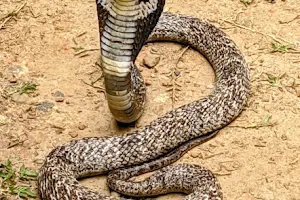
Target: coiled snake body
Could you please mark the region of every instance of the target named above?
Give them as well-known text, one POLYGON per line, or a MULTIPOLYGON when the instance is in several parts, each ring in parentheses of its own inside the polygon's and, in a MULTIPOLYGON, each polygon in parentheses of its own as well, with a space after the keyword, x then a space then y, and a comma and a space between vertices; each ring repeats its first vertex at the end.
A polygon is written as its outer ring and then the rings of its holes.
POLYGON ((173 110, 144 127, 129 134, 120 136, 79 139, 57 147, 48 155, 39 173, 38 182, 40 196, 44 200, 102 200, 119 199, 94 192, 80 185, 76 179, 93 175, 109 173, 108 180, 108 185, 116 191, 131 196, 151 196, 171 192, 183 192, 188 194, 184 199, 196 200, 203 199, 222 199, 222 193, 219 185, 215 177, 208 169, 195 165, 173 165, 165 167, 180 157, 184 152, 198 144, 214 136, 217 130, 231 122, 242 110, 246 102, 249 91, 249 77, 246 63, 241 53, 236 46, 224 33, 214 26, 204 21, 190 17, 161 12, 164 4, 164 0, 99 0, 97 4, 101 37, 102 66, 105 73, 105 81, 109 106, 117 121, 128 122, 135 120, 141 115, 145 90, 141 76, 133 63, 137 55, 145 41, 167 40, 187 44, 200 52, 211 62, 216 74, 216 85, 212 94, 204 98, 173 110), (129 177, 161 168, 153 176, 141 182, 129 182, 129 177))

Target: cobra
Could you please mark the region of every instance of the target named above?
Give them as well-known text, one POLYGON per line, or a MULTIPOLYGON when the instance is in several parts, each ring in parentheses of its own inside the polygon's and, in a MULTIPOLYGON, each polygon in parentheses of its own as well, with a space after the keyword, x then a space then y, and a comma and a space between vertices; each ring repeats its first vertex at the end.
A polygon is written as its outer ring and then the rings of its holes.
POLYGON ((246 62, 242 54, 233 41, 228 38, 221 30, 203 20, 177 14, 163 13, 164 0, 97 0, 97 6, 101 39, 101 61, 104 73, 105 84, 109 108, 117 121, 127 123, 137 120, 142 113, 145 100, 145 87, 142 77, 134 63, 139 52, 144 43, 148 41, 172 41, 188 45, 203 54, 212 65, 216 75, 216 82, 214 90, 209 96, 172 110, 152 122, 148 125, 128 134, 119 136, 84 138, 60 145, 50 152, 39 172, 38 181, 39 192, 42 200, 105 200, 120 199, 95 192, 79 184, 78 179, 90 176, 108 173, 108 185, 114 190, 120 193, 131 196, 151 196, 173 192, 182 192, 188 194, 183 200, 218 200, 223 198, 221 188, 216 178, 211 171, 201 166, 184 164, 178 165, 169 165, 184 154, 189 149, 215 136, 218 130, 230 123, 239 115, 246 103, 250 87, 249 74, 246 62), (128 178, 153 170, 160 169, 150 177, 140 182, 132 182, 128 178))

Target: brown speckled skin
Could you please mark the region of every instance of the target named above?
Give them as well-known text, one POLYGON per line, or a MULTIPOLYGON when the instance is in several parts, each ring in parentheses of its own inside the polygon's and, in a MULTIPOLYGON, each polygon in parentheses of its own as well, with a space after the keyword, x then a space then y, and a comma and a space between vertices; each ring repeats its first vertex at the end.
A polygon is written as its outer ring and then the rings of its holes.
POLYGON ((87 138, 69 142, 54 149, 47 157, 39 173, 38 182, 40 195, 43 200, 104 200, 121 199, 103 195, 90 190, 80 185, 76 178, 102 174, 110 172, 108 183, 116 191, 134 196, 155 195, 162 193, 178 191, 189 194, 183 200, 213 200, 222 199, 222 194, 217 180, 209 170, 195 165, 177 165, 164 167, 148 179, 140 183, 134 183, 126 180, 131 176, 167 165, 175 160, 191 147, 204 141, 213 135, 212 131, 220 129, 236 118, 242 110, 246 103, 250 86, 249 75, 247 65, 241 53, 236 46, 224 33, 214 26, 204 21, 190 17, 164 13, 151 34, 149 41, 162 40, 169 40, 187 44, 193 47, 207 57, 216 72, 216 85, 212 94, 204 98, 182 106, 167 113, 163 116, 155 120, 148 125, 127 135, 109 137, 87 138), (133 165, 141 165, 136 167, 133 165), (125 167, 129 169, 121 169, 125 167))

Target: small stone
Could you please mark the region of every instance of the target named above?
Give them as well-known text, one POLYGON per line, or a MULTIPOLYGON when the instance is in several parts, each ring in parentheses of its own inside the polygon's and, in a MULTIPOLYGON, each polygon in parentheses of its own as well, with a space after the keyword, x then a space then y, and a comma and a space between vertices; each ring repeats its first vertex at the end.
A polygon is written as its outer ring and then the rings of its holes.
POLYGON ((205 87, 208 89, 213 89, 214 87, 215 86, 210 84, 205 87))
POLYGON ((8 81, 11 83, 15 83, 19 81, 18 80, 15 76, 10 76, 8 81))
POLYGON ((27 94, 23 93, 24 94, 15 93, 11 96, 12 100, 13 101, 17 103, 25 103, 29 98, 29 96, 27 94))
POLYGON ((262 98, 262 102, 269 102, 270 100, 269 101, 269 96, 263 96, 262 98))
POLYGON ((7 117, 2 115, 0 115, 0 125, 4 125, 7 124, 7 117))
POLYGON ((8 68, 8 72, 10 72, 12 74, 19 76, 23 75, 27 73, 28 73, 28 68, 25 66, 21 66, 17 65, 15 66, 11 66, 8 68))
POLYGON ((38 105, 36 106, 36 110, 38 110, 46 112, 50 110, 54 107, 54 104, 50 102, 44 101, 45 102, 42 102, 38 105))
POLYGON ((64 100, 64 93, 60 92, 61 91, 57 91, 54 93, 55 101, 58 102, 63 102, 64 100))
POLYGON ((50 126, 55 129, 56 134, 62 134, 65 129, 65 125, 62 121, 61 119, 56 121, 50 126))
POLYGON ((300 88, 298 88, 297 90, 296 88, 296 93, 297 97, 300 97, 300 88))
POLYGON ((144 81, 146 86, 150 86, 151 84, 151 82, 149 80, 145 79, 145 81, 144 81))
POLYGON ((76 138, 78 135, 78 133, 76 132, 70 132, 68 133, 72 138, 76 138))
POLYGON ((153 68, 154 67, 159 63, 160 59, 160 55, 154 54, 147 54, 143 59, 143 65, 144 65, 149 68, 153 68))
POLYGON ((114 191, 113 191, 109 194, 113 197, 115 197, 119 198, 121 195, 118 193, 114 191))
POLYGON ((287 140, 288 138, 286 134, 283 134, 281 137, 282 140, 287 140))
POLYGON ((163 81, 162 84, 162 86, 169 87, 173 85, 171 81, 163 81))
POLYGON ((79 131, 80 130, 83 130, 87 128, 87 125, 80 123, 78 126, 79 131))
POLYGON ((41 144, 43 139, 40 137, 35 137, 34 140, 36 144, 41 144))
POLYGON ((193 158, 195 158, 199 157, 199 154, 196 152, 191 152, 190 156, 193 158))
POLYGON ((8 108, 2 105, 0 105, 0 113, 2 113, 8 110, 8 108))
POLYGON ((181 72, 180 71, 176 71, 174 72, 176 76, 179 76, 181 72))

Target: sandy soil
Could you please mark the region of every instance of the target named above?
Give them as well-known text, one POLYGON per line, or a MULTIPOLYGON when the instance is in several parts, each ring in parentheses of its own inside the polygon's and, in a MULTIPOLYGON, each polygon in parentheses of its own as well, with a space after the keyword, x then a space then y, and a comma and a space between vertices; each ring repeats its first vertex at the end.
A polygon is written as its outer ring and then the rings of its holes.
MULTIPOLYGON (((292 0, 268 2, 263 0, 243 1, 250 2, 248 6, 238 0, 233 1, 223 0, 167 0, 165 11, 190 15, 208 20, 226 32, 237 44, 245 55, 251 70, 252 90, 248 104, 243 113, 231 124, 222 130, 216 138, 188 152, 178 163, 196 163, 210 168, 217 176, 221 183, 225 199, 250 200, 256 199, 271 200, 299 200, 300 192, 300 138, 300 5, 299 1, 292 0), (288 49, 287 53, 275 52, 272 43, 279 41, 286 45, 290 44, 295 49, 288 49)), ((71 140, 89 136, 100 136, 126 133, 135 128, 121 128, 117 126, 109 111, 101 88, 102 80, 95 83, 93 87, 89 85, 100 77, 101 71, 96 64, 99 57, 99 45, 99 39, 95 4, 94 0, 89 1, 77 0, 28 0, 27 4, 22 8, 18 14, 5 23, 0 32, 0 163, 10 158, 16 168, 24 164, 31 169, 38 170, 44 158, 55 146, 71 140), (38 87, 32 93, 20 95, 21 87, 28 82, 36 83, 38 87)), ((185 46, 167 43, 147 44, 140 54, 137 62, 148 84, 148 100, 143 117, 137 122, 136 127, 144 126, 154 119, 175 107, 179 106, 207 95, 213 87, 214 73, 207 61, 198 53, 189 49, 181 56, 185 46), (158 52, 160 61, 155 68, 149 69, 143 66, 143 59, 148 59, 151 49, 158 52), (169 91, 173 82, 167 74, 174 71, 179 75, 175 81, 182 87, 176 86, 174 95, 169 91), (173 104, 172 96, 177 96, 173 104)), ((84 184, 109 195, 111 193, 105 184, 105 176, 83 180, 84 184)), ((0 19, 25 2, 20 0, 0 0, 0 19)), ((156 199, 179 199, 181 195, 174 194, 159 197, 156 199)), ((31 185, 32 189, 36 191, 35 182, 26 183, 31 185)), ((8 196, 8 199, 17 199, 17 196, 8 196)), ((0 23, 4 22, 8 18, 3 18, 0 23)), ((285 48, 276 48, 284 52, 285 48)))

